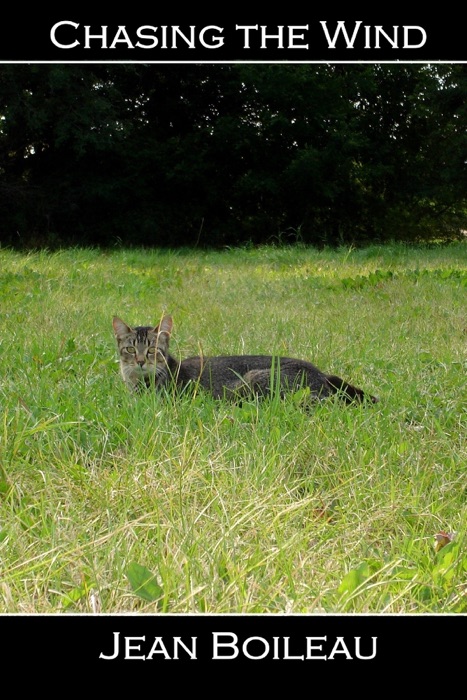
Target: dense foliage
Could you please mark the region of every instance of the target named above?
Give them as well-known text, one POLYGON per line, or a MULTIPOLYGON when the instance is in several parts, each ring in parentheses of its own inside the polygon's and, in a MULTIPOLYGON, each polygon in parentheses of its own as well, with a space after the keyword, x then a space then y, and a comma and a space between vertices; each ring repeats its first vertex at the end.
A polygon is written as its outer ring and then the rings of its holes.
POLYGON ((467 66, 461 65, 370 64, 340 65, 227 64, 223 65, 66 64, 0 65, 0 234, 2 243, 29 245, 67 243, 168 245, 219 245, 297 239, 314 244, 439 237, 454 238, 466 227, 466 126, 467 66))

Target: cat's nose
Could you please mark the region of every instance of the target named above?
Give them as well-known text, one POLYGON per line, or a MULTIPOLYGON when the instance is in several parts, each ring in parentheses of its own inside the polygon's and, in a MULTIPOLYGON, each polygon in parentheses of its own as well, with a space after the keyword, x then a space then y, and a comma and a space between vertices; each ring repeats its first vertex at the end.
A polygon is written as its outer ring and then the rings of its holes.
POLYGON ((145 360, 143 359, 139 360, 137 360, 137 364, 141 367, 143 367, 145 363, 145 360))

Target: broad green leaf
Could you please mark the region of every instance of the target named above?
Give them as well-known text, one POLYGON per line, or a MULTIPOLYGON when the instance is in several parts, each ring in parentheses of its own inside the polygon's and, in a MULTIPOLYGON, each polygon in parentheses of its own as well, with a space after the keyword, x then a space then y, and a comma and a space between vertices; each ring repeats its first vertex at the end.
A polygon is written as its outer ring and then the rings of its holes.
POLYGON ((135 594, 147 601, 152 602, 157 600, 163 595, 163 591, 161 587, 158 583, 155 575, 145 567, 133 561, 129 566, 126 575, 135 594))
POLYGON ((459 548, 459 541, 452 541, 447 544, 437 551, 435 557, 439 565, 450 566, 457 557, 459 548))
POLYGON ((308 386, 298 390, 293 393, 292 398, 293 402, 297 407, 301 404, 306 402, 309 398, 311 392, 308 386))
POLYGON ((64 598, 63 603, 63 608, 66 609, 72 606, 81 599, 87 594, 87 588, 83 586, 79 586, 67 592, 64 598))
POLYGON ((7 493, 10 488, 10 484, 6 481, 2 480, 0 482, 0 494, 4 494, 7 493))
POLYGON ((342 594, 345 593, 353 593, 357 587, 363 583, 370 574, 370 568, 366 562, 362 562, 357 568, 350 571, 345 575, 338 589, 338 593, 342 594))

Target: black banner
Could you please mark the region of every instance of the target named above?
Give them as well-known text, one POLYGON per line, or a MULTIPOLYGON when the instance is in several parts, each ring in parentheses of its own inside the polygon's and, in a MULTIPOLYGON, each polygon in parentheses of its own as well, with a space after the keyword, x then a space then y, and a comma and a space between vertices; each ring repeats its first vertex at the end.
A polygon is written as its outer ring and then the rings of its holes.
POLYGON ((102 11, 84 10, 81 5, 76 9, 62 9, 41 12, 36 9, 25 13, 13 7, 4 15, 0 28, 0 62, 153 62, 277 62, 362 62, 404 61, 409 62, 462 61, 466 59, 463 17, 455 17, 456 12, 431 15, 426 11, 394 12, 390 17, 360 12, 332 17, 324 10, 281 11, 272 21, 270 11, 248 13, 232 10, 199 13, 162 10, 149 6, 146 10, 138 10, 137 15, 117 10, 102 11))
POLYGON ((306 679, 310 682, 327 678, 335 690, 350 680, 386 679, 385 685, 397 678, 404 679, 401 689, 407 690, 411 685, 419 691, 427 680, 431 682, 451 668, 461 668, 465 654, 463 641, 467 623, 466 616, 460 615, 208 615, 189 615, 32 615, 7 615, 0 617, 1 639, 0 651, 4 672, 27 659, 27 673, 21 676, 21 690, 27 685, 35 686, 37 679, 52 667, 63 672, 75 669, 72 686, 75 691, 88 685, 90 678, 116 683, 124 679, 132 679, 136 682, 173 679, 192 683, 193 690, 219 672, 228 690, 237 687, 244 677, 238 671, 248 671, 249 677, 306 679))

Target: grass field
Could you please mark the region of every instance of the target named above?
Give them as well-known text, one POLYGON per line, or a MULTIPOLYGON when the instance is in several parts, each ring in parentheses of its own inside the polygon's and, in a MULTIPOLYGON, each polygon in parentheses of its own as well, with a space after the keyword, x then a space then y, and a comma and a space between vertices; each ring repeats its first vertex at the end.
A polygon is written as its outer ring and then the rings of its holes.
POLYGON ((466 496, 467 492, 467 354, 467 244, 438 247, 373 246, 362 249, 316 250, 304 247, 228 250, 223 252, 79 249, 25 254, 0 248, 0 613, 96 612, 251 613, 365 612, 380 613, 467 612, 466 496), (111 322, 115 313, 131 325, 157 323, 165 311, 174 317, 173 354, 272 353, 302 357, 380 396, 377 405, 348 407, 334 399, 303 411, 298 393, 288 399, 232 405, 198 394, 177 399, 150 394, 130 396, 120 379, 111 322), (436 533, 456 533, 452 541, 436 551, 436 533))

